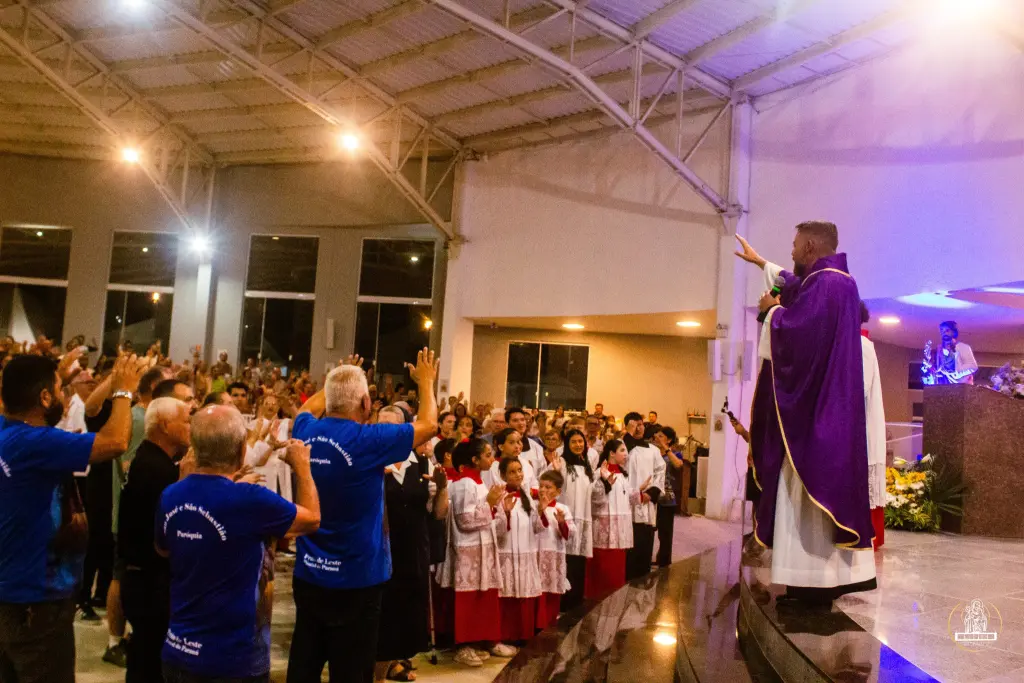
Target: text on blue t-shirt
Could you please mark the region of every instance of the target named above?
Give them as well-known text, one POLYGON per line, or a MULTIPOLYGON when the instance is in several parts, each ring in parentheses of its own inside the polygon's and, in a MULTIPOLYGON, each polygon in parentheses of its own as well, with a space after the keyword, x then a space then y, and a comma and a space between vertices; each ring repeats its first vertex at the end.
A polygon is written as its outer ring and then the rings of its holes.
POLYGON ((262 567, 265 541, 285 535, 296 517, 296 506, 261 486, 233 482, 220 475, 193 474, 163 491, 156 520, 155 537, 157 546, 169 553, 171 576, 171 618, 163 650, 163 658, 194 675, 212 677, 246 677, 263 675, 270 669, 269 626, 257 624, 258 584, 262 567))
POLYGON ((310 445, 311 471, 320 497, 321 523, 317 533, 297 539, 295 578, 332 590, 358 588, 380 584, 388 580, 391 574, 390 550, 383 533, 384 485, 384 468, 407 459, 413 445, 414 430, 412 424, 383 424, 365 425, 349 420, 328 417, 317 419, 308 413, 301 413, 294 421, 292 436, 310 445))

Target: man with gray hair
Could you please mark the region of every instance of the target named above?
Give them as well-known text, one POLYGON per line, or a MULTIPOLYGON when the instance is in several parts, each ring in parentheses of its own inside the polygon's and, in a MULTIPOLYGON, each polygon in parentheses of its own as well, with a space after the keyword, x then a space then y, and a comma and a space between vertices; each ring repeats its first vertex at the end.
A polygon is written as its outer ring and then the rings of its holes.
POLYGON ((232 475, 242 466, 247 434, 244 418, 234 406, 208 406, 194 416, 190 433, 196 471, 164 491, 158 508, 155 542, 158 552, 170 557, 170 619, 163 648, 163 672, 166 683, 191 683, 220 680, 270 681, 270 625, 257 622, 258 589, 266 539, 313 533, 320 525, 320 504, 309 466, 309 448, 300 442, 290 440, 284 458, 297 475, 296 505, 258 485, 232 482, 232 475))
POLYGON ((169 567, 165 558, 158 555, 154 547, 154 520, 162 492, 179 479, 178 462, 187 452, 190 440, 190 405, 178 399, 168 396, 153 399, 146 408, 144 416, 144 438, 138 445, 121 496, 118 543, 124 570, 121 589, 122 603, 127 621, 132 624, 132 638, 128 641, 126 683, 143 683, 162 680, 161 652, 169 621, 170 585, 169 567))
POLYGON ((407 460, 411 451, 436 435, 437 411, 434 387, 438 364, 432 351, 425 348, 418 353, 416 365, 406 364, 421 398, 415 422, 398 424, 367 424, 373 410, 367 379, 357 355, 329 373, 323 390, 310 398, 302 408, 293 425, 293 436, 310 444, 313 478, 326 495, 320 531, 297 542, 293 595, 296 606, 296 624, 289 657, 288 683, 319 683, 325 663, 329 661, 332 683, 369 683, 373 682, 383 587, 391 576, 390 547, 383 532, 385 467, 407 460))

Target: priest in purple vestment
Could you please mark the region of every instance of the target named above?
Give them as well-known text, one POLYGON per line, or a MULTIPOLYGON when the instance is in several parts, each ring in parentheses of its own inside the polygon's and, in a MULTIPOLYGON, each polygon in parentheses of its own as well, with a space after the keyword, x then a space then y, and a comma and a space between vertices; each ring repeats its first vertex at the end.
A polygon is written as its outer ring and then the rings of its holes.
MULTIPOLYGON (((875 565, 871 551, 873 534, 868 493, 867 445, 862 352, 860 337, 860 295, 848 268, 846 255, 838 253, 838 231, 833 223, 813 221, 797 225, 793 249, 794 271, 780 273, 786 282, 778 298, 766 293, 758 304, 765 318, 759 350, 763 361, 755 392, 750 433, 755 480, 762 492, 755 518, 755 539, 772 550, 772 582, 788 586, 787 598, 824 605, 842 594, 875 588, 875 565)), ((767 263, 740 237, 743 250, 737 255, 765 269, 767 263)))

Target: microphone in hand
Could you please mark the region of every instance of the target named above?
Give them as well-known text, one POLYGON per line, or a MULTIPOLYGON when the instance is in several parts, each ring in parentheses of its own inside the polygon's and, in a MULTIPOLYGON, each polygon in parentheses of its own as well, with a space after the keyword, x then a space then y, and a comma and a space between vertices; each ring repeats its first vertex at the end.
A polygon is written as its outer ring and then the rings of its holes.
MULTIPOLYGON (((775 298, 779 297, 785 285, 785 279, 782 275, 778 275, 775 279, 772 287, 769 293, 771 297, 775 298)), ((768 311, 771 309, 767 309, 758 315, 757 320, 759 323, 763 323, 767 317, 768 311)))

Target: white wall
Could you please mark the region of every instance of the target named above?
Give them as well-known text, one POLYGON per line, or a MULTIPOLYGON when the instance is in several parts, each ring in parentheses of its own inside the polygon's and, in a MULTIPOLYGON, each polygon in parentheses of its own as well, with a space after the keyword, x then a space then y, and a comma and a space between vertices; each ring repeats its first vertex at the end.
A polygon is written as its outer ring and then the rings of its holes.
MULTIPOLYGON (((717 235, 722 223, 712 209, 691 191, 667 166, 625 132, 612 137, 504 153, 466 165, 458 212, 461 230, 469 241, 461 251, 465 259, 465 278, 471 285, 448 295, 461 296, 460 314, 467 317, 534 316, 640 313, 711 309, 715 307, 717 235)), ((691 164, 710 185, 722 193, 727 172, 729 119, 726 115, 695 155, 691 164)), ((712 115, 705 114, 687 123, 687 147, 712 115)))
MULTIPOLYGON (((1024 54, 992 35, 983 42, 968 43, 922 37, 897 53, 851 71, 830 85, 815 85, 797 98, 791 93, 757 101, 754 129, 751 237, 766 257, 788 265, 794 224, 816 217, 834 221, 840 228, 841 249, 847 252, 863 298, 891 297, 929 291, 951 290, 1019 280, 1024 274, 1020 259, 1003 256, 1024 253, 1024 117, 1020 116, 1024 93, 1024 54)), ((751 302, 761 293, 753 283, 747 289, 751 302)))

